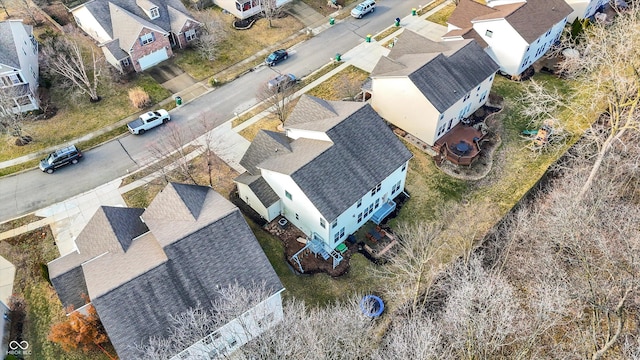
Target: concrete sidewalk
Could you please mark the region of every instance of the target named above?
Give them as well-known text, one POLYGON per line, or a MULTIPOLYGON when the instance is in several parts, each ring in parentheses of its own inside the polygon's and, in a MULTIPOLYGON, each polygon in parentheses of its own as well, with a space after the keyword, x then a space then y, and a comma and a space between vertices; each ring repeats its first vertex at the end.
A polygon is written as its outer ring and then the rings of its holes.
MULTIPOLYGON (((47 225, 51 226, 60 254, 65 255, 75 250, 75 239, 100 206, 126 206, 122 194, 147 184, 160 175, 153 174, 121 187, 122 177, 87 192, 35 212, 35 215, 43 217, 41 220, 1 233, 0 241, 47 225)), ((380 57, 388 54, 390 49, 381 45, 398 36, 405 28, 417 32, 433 40, 439 40, 440 36, 446 32, 446 27, 425 21, 424 19, 448 4, 448 2, 421 16, 408 16, 400 20, 402 29, 379 41, 363 42, 346 53, 342 57, 342 64, 297 92, 294 96, 300 96, 350 65, 355 66, 369 72, 373 69, 380 57)), ((217 155, 233 168, 240 173, 246 170, 238 163, 251 143, 237 133, 254 124, 267 115, 266 111, 232 129, 232 119, 187 145, 200 145, 200 151, 193 151, 188 157, 194 157, 200 154, 207 138, 224 139, 214 144, 214 150, 217 155)), ((0 278, 13 277, 14 270, 7 264, 0 269, 0 278)), ((11 286, 2 282, 2 286, 6 290, 11 286)), ((198 89, 191 95, 185 94, 185 96, 197 96, 198 89)))

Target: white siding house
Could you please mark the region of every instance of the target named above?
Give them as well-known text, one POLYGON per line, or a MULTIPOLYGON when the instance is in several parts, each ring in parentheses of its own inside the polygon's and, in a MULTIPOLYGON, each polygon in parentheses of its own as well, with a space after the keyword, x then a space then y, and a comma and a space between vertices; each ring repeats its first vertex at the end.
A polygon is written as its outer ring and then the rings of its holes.
MULTIPOLYGON (((262 11, 262 0, 213 0, 214 4, 227 11, 234 16, 239 19, 246 19, 252 16, 260 14, 262 11)), ((278 8, 292 1, 290 0, 276 0, 275 3, 276 8, 278 8)))
POLYGON ((248 172, 236 178, 239 197, 269 222, 280 214, 310 237, 321 239, 328 248, 333 249, 359 228, 389 201, 393 200, 404 188, 408 161, 412 155, 371 107, 362 103, 328 101, 305 95, 300 100, 285 123, 285 133, 277 133, 263 130, 255 138, 240 162, 248 172), (278 208, 278 213, 266 210, 278 208))
POLYGON ((609 0, 564 0, 572 7, 573 11, 568 17, 568 22, 573 22, 576 18, 581 19, 585 19, 590 18, 596 14, 599 10, 609 3, 609 0))
POLYGON ((551 45, 558 40, 567 21, 567 16, 574 10, 563 0, 513 0, 487 1, 487 6, 471 0, 461 0, 448 20, 448 26, 449 32, 443 36, 443 40, 477 39, 486 45, 485 50, 500 67, 500 71, 511 76, 518 76, 532 64, 544 55, 551 45))
POLYGON ((21 20, 8 20, 0 22, 0 90, 7 95, 6 99, 11 101, 0 103, 0 111, 24 112, 39 109, 39 104, 38 92, 39 80, 38 45, 33 35, 33 26, 23 24, 21 20), (11 107, 5 110, 4 107, 11 107))
POLYGON ((400 36, 388 56, 381 58, 371 73, 372 85, 372 107, 386 120, 431 146, 462 120, 469 116, 486 103, 498 66, 475 40, 466 40, 443 42, 434 42, 416 33, 406 30, 400 36))

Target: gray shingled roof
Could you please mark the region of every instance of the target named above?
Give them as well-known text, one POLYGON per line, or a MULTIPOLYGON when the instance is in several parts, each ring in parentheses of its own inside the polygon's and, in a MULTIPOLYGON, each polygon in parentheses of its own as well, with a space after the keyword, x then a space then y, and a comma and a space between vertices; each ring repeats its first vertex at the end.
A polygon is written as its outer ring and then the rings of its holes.
POLYGON ((286 127, 291 129, 306 128, 314 128, 313 123, 332 126, 324 131, 331 141, 325 141, 302 138, 297 139, 291 142, 292 153, 270 158, 261 162, 258 167, 289 174, 327 221, 332 221, 360 198, 412 157, 411 153, 393 133, 383 120, 368 104, 352 102, 326 101, 303 94, 292 114, 299 110, 299 117, 292 125, 287 118, 286 127), (302 103, 306 111, 311 111, 307 117, 297 107, 302 103))
MULTIPOLYGON (((467 94, 471 90, 500 68, 475 40, 461 40, 441 42, 439 49, 446 51, 435 54, 406 53, 394 59, 382 57, 372 72, 372 77, 397 76, 407 76, 439 112, 444 112, 467 94)), ((406 30, 399 39, 397 44, 401 44, 408 39, 412 41, 418 40, 412 32, 406 30), (412 35, 405 38, 405 34, 412 35)), ((420 49, 439 48, 434 46, 430 47, 424 45, 415 48, 420 49)), ((405 43, 403 47, 412 48, 405 43)), ((424 43, 423 39, 418 41, 424 43)))
MULTIPOLYGON (((1 64, 18 69, 20 69, 20 65, 11 22, 17 22, 15 21, 2 21, 0 24, 0 64, 1 64)), ((27 33, 30 34, 32 29, 29 25, 20 24, 24 26, 27 33)))
POLYGON ((215 222, 164 248, 169 261, 93 300, 94 304, 102 322, 120 358, 125 359, 133 359, 138 357, 133 345, 147 342, 150 336, 168 336, 169 315, 176 315, 191 307, 209 305, 218 295, 216 291, 217 286, 224 288, 237 282, 240 286, 265 282, 272 295, 284 288, 240 212, 236 208, 234 212, 215 222))
POLYGON ((120 44, 119 39, 115 39, 115 40, 102 44, 103 47, 107 49, 110 54, 117 60, 119 61, 128 58, 129 56, 120 46, 120 44))
POLYGON ((77 290, 81 288, 83 293, 88 295, 86 284, 83 277, 80 281, 77 276, 81 264, 107 252, 123 254, 129 247, 133 239, 148 232, 148 228, 139 218, 145 209, 101 206, 80 233, 75 241, 78 250, 52 261, 48 265, 49 275, 64 306, 73 305, 76 310, 80 306, 84 305, 84 301, 77 290))
POLYGON ((138 357, 133 345, 147 342, 150 336, 167 336, 171 315, 177 315, 192 307, 209 305, 218 295, 216 288, 237 284, 243 286, 265 283, 272 295, 282 290, 283 286, 239 210, 219 194, 209 188, 171 183, 155 198, 148 210, 149 227, 154 231, 138 238, 128 246, 125 254, 113 250, 113 232, 123 236, 137 233, 138 226, 135 221, 123 221, 124 211, 136 210, 128 214, 139 222, 140 209, 114 208, 97 212, 80 235, 85 239, 105 223, 122 225, 129 224, 132 228, 93 234, 93 245, 88 247, 84 242, 78 243, 80 250, 49 263, 55 288, 64 304, 79 307, 85 304, 79 294, 85 293, 96 294, 91 299, 120 358, 133 359, 138 357), (160 238, 173 231, 186 235, 179 239, 162 245, 154 235, 160 238), (153 216, 170 215, 175 211, 179 213, 177 217, 167 219, 164 225, 153 216), (84 250, 95 255, 86 260, 84 250), (87 291, 88 284, 94 289, 87 291))
POLYGON ((261 175, 252 175, 247 172, 245 172, 234 179, 236 182, 247 185, 256 196, 261 203, 267 208, 280 200, 278 196, 264 179, 261 175))
POLYGON ((119 39, 121 45, 125 51, 132 49, 135 44, 139 41, 139 37, 142 30, 144 28, 150 29, 164 34, 168 34, 168 32, 158 25, 150 21, 148 17, 140 17, 114 4, 109 3, 110 15, 111 21, 113 28, 113 39, 119 39))
POLYGON ((333 142, 332 146, 306 165, 291 175, 293 179, 329 223, 335 219, 369 191, 410 159, 412 154, 390 129, 380 116, 367 104, 350 115, 344 120, 328 131, 327 134, 333 142))
POLYGON ((274 155, 281 155, 291 153, 290 141, 285 134, 266 130, 260 130, 252 142, 240 161, 240 163, 247 171, 250 175, 259 175, 260 171, 256 167, 258 164, 274 155))
MULTIPOLYGON (((165 32, 170 32, 179 33, 184 25, 183 21, 190 20, 196 22, 191 16, 189 12, 180 0, 145 0, 145 6, 152 4, 158 7, 159 17, 155 19, 149 19, 148 15, 136 4, 136 0, 93 0, 82 5, 93 14, 96 19, 109 35, 114 39, 120 37, 115 34, 123 34, 119 31, 131 31, 133 25, 122 19, 112 19, 112 14, 110 8, 110 3, 130 14, 131 15, 124 15, 130 19, 138 19, 141 25, 152 28, 158 28, 165 32)), ((138 32, 134 33, 123 33, 127 40, 121 38, 121 45, 127 47, 131 46, 131 41, 130 36, 138 37, 138 32)))

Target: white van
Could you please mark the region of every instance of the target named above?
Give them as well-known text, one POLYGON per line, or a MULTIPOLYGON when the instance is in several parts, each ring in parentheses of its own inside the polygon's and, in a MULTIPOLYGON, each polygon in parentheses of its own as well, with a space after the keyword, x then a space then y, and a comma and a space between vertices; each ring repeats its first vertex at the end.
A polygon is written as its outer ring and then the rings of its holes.
POLYGON ((351 16, 352 16, 359 19, 363 17, 365 15, 370 12, 374 12, 376 4, 374 0, 366 0, 356 6, 351 12, 351 16))

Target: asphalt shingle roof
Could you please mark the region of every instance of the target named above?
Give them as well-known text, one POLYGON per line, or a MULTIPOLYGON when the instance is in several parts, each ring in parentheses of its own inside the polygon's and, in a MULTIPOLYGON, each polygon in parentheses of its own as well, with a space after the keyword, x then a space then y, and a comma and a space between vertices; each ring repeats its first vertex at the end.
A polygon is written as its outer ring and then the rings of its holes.
POLYGON ((372 72, 372 77, 397 76, 407 76, 439 112, 444 112, 482 82, 497 71, 499 67, 475 40, 448 41, 439 43, 434 42, 410 31, 405 30, 387 57, 382 57, 372 72), (399 44, 403 50, 400 56, 394 55, 393 52, 399 44), (421 51, 437 51, 437 53, 421 53, 421 51), (414 42, 422 45, 411 47, 414 42), (429 46, 429 42, 435 44, 429 46), (409 49, 413 49, 412 53, 409 49))
POLYGON ((280 200, 278 196, 264 179, 261 175, 250 175, 247 171, 234 179, 234 181, 247 185, 256 196, 261 203, 266 207, 268 207, 280 200))
MULTIPOLYGON (((492 7, 470 0, 460 0, 458 4, 448 20, 449 23, 461 29, 467 29, 471 28, 474 21, 480 21, 496 19, 504 19, 530 44, 545 33, 553 26, 569 15, 574 10, 563 0, 530 0, 511 3, 492 7)), ((445 37, 450 36, 449 32, 445 37)))
POLYGON ((17 21, 13 20, 11 21, 4 21, 0 22, 0 64, 15 68, 20 70, 20 65, 14 36, 15 36, 13 28, 16 24, 24 27, 27 34, 32 34, 32 27, 28 25, 25 25, 17 21))
POLYGON ((187 20, 195 21, 180 0, 92 0, 82 5, 93 14, 95 18, 110 36, 114 39, 120 38, 120 43, 127 52, 138 35, 142 26, 157 30, 161 32, 170 32, 179 33, 187 20), (159 17, 151 20, 142 8, 152 8, 154 6, 158 7, 159 17))
POLYGON ((241 286, 265 282, 272 295, 283 288, 281 283, 239 210, 231 213, 211 224, 164 248, 169 260, 161 265, 93 300, 102 322, 120 358, 127 359, 135 359, 137 354, 133 345, 145 343, 152 336, 168 336, 169 315, 176 315, 191 307, 206 306, 218 297, 217 287, 224 288, 237 283, 241 286))
POLYGON ((247 171, 250 175, 259 175, 260 171, 256 167, 258 164, 274 155, 283 155, 291 152, 290 141, 285 134, 264 130, 259 131, 240 161, 240 163, 247 171))
POLYGON ((219 194, 206 187, 171 183, 156 197, 143 216, 152 231, 137 238, 126 246, 127 252, 114 251, 114 238, 138 234, 139 225, 134 221, 122 220, 129 215, 140 223, 140 209, 114 208, 99 210, 80 235, 93 232, 101 225, 106 231, 94 234, 92 247, 82 242, 78 244, 80 250, 49 263, 53 283, 65 305, 83 306, 84 302, 78 302, 79 295, 70 298, 66 295, 73 293, 88 293, 120 358, 133 359, 138 357, 135 344, 146 344, 151 336, 169 336, 170 315, 177 315, 192 307, 207 306, 219 296, 218 289, 233 285, 246 286, 264 283, 272 295, 282 290, 283 286, 239 210, 219 194), (108 224, 120 226, 130 225, 130 229, 115 230, 106 228, 108 224), (163 223, 155 216, 170 215, 163 223), (173 238, 178 235, 184 235, 177 239, 173 238))
POLYGON ((290 175, 305 194, 328 221, 332 221, 374 187, 411 158, 412 154, 393 133, 380 116, 367 104, 354 102, 327 101, 304 94, 292 112, 292 116, 285 121, 285 128, 311 130, 325 133, 330 141, 305 138, 299 138, 290 142, 290 152, 275 156, 258 156, 257 148, 249 154, 249 149, 245 157, 254 156, 260 160, 251 160, 254 166, 290 175))

